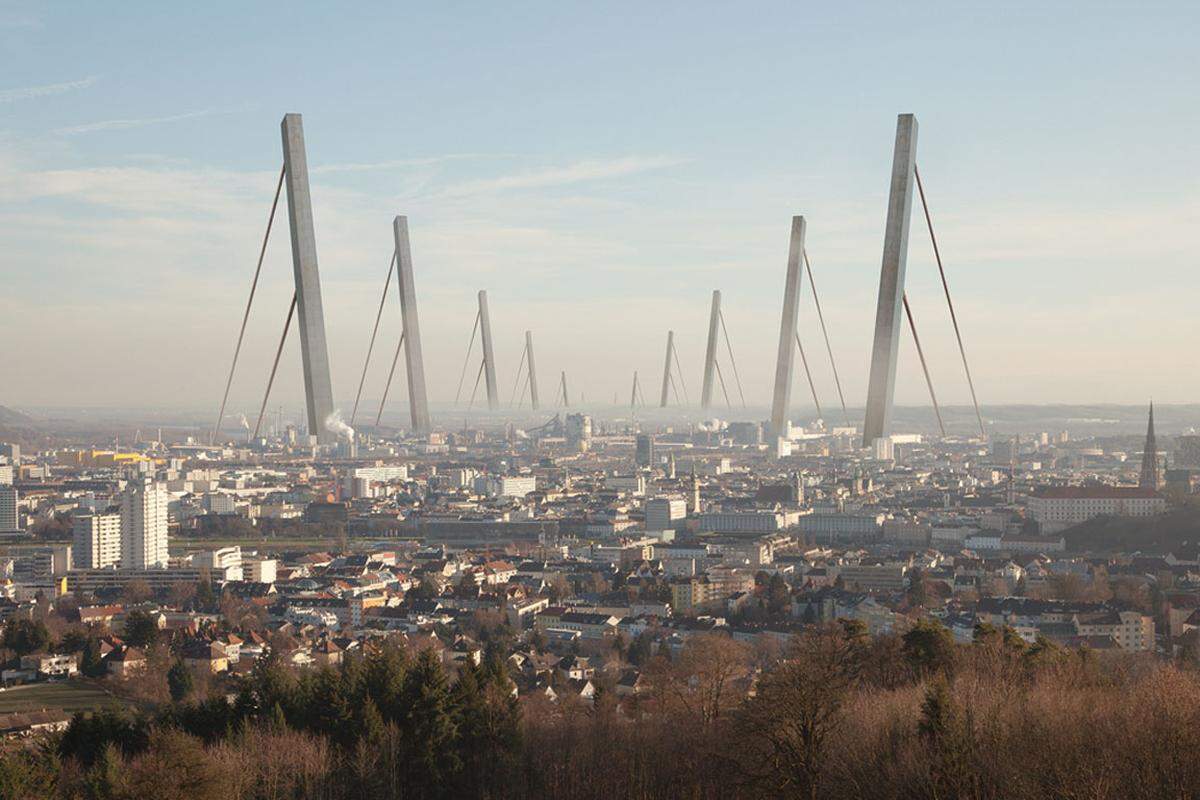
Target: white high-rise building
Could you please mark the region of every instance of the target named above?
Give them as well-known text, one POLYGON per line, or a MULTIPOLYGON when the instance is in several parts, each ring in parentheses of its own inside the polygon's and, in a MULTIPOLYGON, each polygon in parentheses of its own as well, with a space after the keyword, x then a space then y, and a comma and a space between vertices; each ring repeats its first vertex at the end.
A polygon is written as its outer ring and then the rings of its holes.
POLYGON ((12 486, 0 485, 0 532, 15 532, 19 530, 19 520, 18 507, 19 495, 17 490, 12 486))
POLYGON ((645 530, 652 531, 675 530, 683 525, 687 515, 687 503, 681 498, 653 498, 646 501, 644 506, 645 520, 645 530))
POLYGON ((76 569, 97 569, 117 566, 121 558, 121 514, 113 510, 105 512, 88 512, 81 509, 73 516, 74 550, 72 555, 76 569))
POLYGON ((168 516, 169 492, 149 479, 140 481, 133 481, 121 496, 121 566, 127 569, 143 569, 168 566, 168 516))

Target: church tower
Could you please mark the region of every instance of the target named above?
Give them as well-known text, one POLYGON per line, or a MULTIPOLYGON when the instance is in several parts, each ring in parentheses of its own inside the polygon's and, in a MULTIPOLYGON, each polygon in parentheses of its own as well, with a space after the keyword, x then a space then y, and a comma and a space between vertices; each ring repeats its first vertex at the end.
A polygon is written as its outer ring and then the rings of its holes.
POLYGON ((1148 426, 1143 452, 1143 456, 1140 473, 1139 484, 1140 488, 1156 490, 1160 489, 1160 483, 1158 457, 1154 426, 1153 404, 1151 401, 1149 409, 1148 426))

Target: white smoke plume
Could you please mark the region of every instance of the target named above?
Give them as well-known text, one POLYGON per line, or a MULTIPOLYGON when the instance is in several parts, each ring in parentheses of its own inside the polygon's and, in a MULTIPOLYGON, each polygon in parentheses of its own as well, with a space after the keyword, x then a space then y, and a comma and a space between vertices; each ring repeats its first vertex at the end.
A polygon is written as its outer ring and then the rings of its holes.
POLYGON ((343 420, 340 408, 327 416, 324 423, 326 430, 333 432, 352 441, 356 431, 343 420))

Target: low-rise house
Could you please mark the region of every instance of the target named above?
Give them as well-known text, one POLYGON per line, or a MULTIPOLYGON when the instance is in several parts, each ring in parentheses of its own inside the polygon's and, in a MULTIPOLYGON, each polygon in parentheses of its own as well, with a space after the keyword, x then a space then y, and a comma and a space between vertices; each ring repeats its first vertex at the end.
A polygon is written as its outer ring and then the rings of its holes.
POLYGON ((326 638, 314 645, 311 650, 312 658, 315 665, 333 667, 341 663, 343 658, 343 649, 331 639, 326 638))
POLYGON ((0 714, 0 738, 18 738, 31 736, 39 733, 63 731, 70 725, 70 715, 60 711, 32 711, 6 714, 0 714))
POLYGON ((60 679, 74 676, 78 674, 78 658, 73 654, 29 654, 22 657, 20 661, 22 670, 34 672, 39 679, 60 679))
POLYGON ((194 639, 185 643, 181 650, 180 657, 186 665, 198 673, 217 674, 228 670, 230 661, 224 645, 219 642, 215 642, 202 639, 194 639))
POLYGON ((140 649, 128 646, 122 646, 110 653, 105 659, 106 667, 109 675, 120 678, 131 677, 138 674, 146 668, 146 656, 140 649))

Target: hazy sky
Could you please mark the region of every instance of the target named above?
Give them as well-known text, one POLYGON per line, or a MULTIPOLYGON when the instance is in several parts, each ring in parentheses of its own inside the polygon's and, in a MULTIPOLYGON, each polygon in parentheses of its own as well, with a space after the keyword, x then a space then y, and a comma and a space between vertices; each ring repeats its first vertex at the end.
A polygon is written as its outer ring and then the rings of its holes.
MULTIPOLYGON (((217 406, 281 159, 278 122, 286 111, 304 113, 335 396, 344 408, 352 402, 390 252, 392 215, 409 215, 431 397, 453 398, 480 288, 489 289, 502 394, 508 396, 526 328, 533 329, 544 394, 561 368, 589 399, 626 395, 635 368, 653 396, 667 330, 674 329, 693 395, 698 391, 710 292, 722 288, 730 336, 749 399, 765 403, 772 379, 790 216, 807 215, 808 244, 849 402, 863 402, 896 114, 913 111, 921 124, 918 155, 982 402, 1189 402, 1200 399, 1197 238, 1200 230, 1200 105, 1197 101, 1200 5, 1179 4, 1015 3, 701 3, 680 3, 4 3, 0 11, 0 405, 217 406)), ((283 224, 272 239, 230 407, 256 410, 292 288, 289 243, 283 224)), ((927 235, 914 218, 907 287, 941 400, 968 401, 927 235)), ((801 326, 820 391, 830 405, 835 392, 805 283, 801 326)), ((398 331, 398 301, 391 295, 366 395, 377 399, 398 331)), ((896 400, 920 404, 927 396, 906 331, 896 400)), ((298 344, 292 336, 274 397, 295 406, 302 396, 298 344)))

